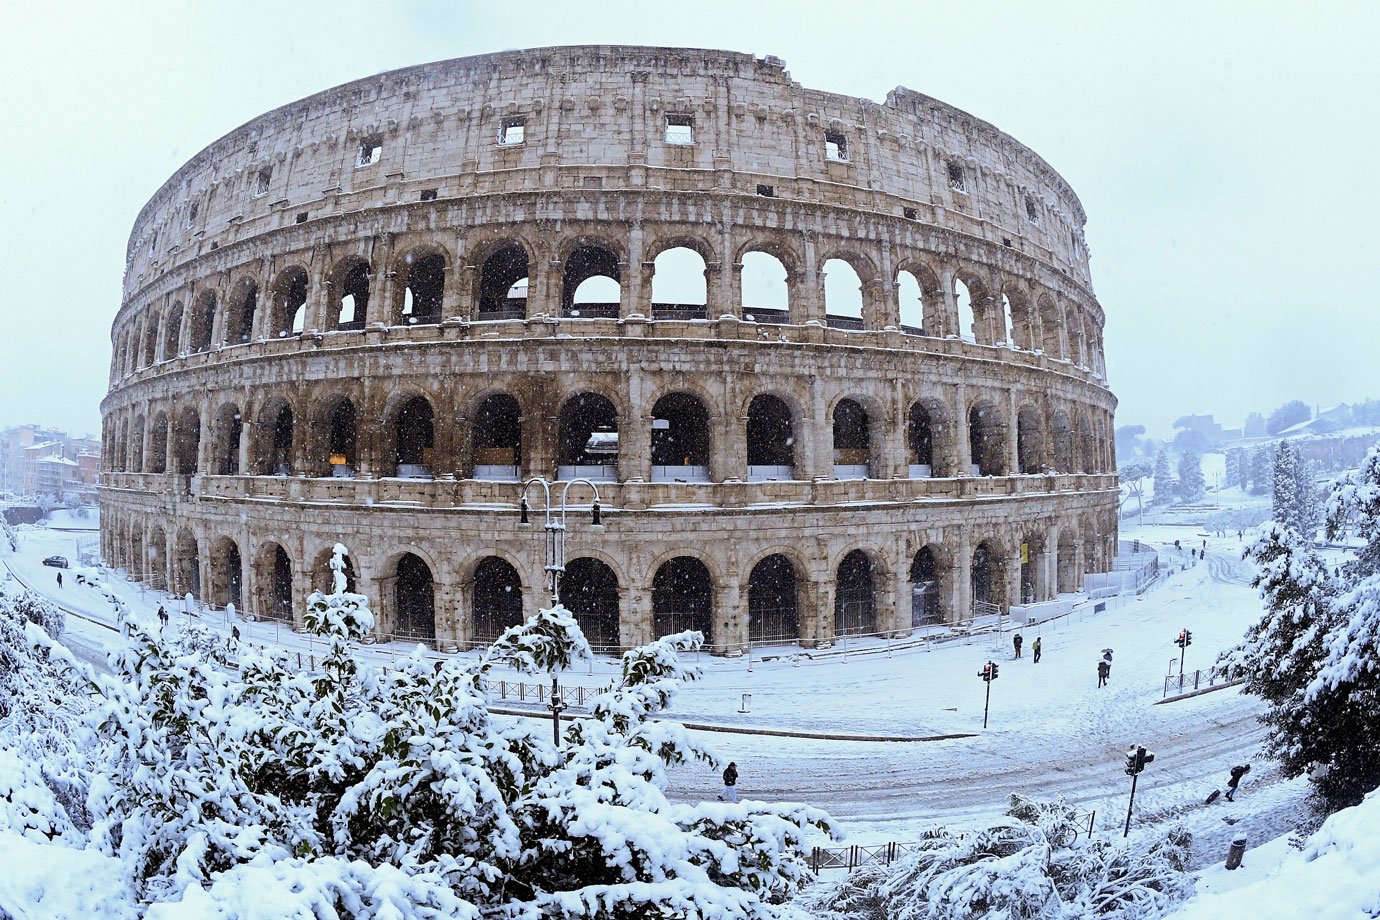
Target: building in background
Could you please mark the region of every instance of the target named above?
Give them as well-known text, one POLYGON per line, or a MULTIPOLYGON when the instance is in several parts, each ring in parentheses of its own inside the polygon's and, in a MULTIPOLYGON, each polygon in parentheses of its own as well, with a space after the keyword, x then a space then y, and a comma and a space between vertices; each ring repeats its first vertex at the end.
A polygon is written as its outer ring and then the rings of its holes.
POLYGON ((49 495, 60 501, 69 501, 75 498, 94 500, 100 461, 100 442, 93 438, 69 437, 66 431, 29 424, 0 430, 0 492, 9 493, 16 497, 35 497, 49 495))

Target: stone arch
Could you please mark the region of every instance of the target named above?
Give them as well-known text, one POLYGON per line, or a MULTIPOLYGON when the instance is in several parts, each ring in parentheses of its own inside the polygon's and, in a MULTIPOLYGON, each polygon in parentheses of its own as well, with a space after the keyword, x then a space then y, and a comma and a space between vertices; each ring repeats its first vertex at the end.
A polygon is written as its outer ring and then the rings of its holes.
POLYGON ((982 341, 980 333, 981 321, 981 311, 977 298, 969 282, 956 273, 953 282, 953 294, 957 313, 959 338, 964 341, 974 343, 982 341))
POLYGON ((197 294, 194 301, 190 319, 189 341, 189 351, 193 353, 209 351, 212 344, 216 307, 216 296, 213 290, 204 289, 197 294))
POLYGON ((138 580, 156 589, 166 590, 172 593, 173 586, 169 583, 168 568, 168 543, 165 530, 160 526, 155 525, 148 530, 143 557, 138 560, 140 566, 138 580))
POLYGON ((999 543, 991 538, 982 540, 973 548, 970 569, 970 595, 973 615, 978 616, 989 613, 994 613, 1007 608, 1006 589, 1006 558, 999 543))
POLYGON ((755 645, 784 642, 798 642, 800 637, 800 581, 796 565, 786 553, 777 552, 766 555, 752 566, 748 579, 747 596, 749 642, 755 645))
POLYGON ((1052 460, 1053 470, 1065 474, 1075 472, 1074 446, 1073 435, 1068 413, 1063 408, 1055 410, 1052 416, 1051 426, 1052 460))
POLYGON ((224 340, 227 345, 234 345, 249 343, 254 335, 259 293, 258 281, 252 278, 244 277, 235 282, 225 304, 224 340))
POLYGON ((968 412, 968 426, 973 475, 982 476, 1001 476, 1007 474, 1006 421, 997 402, 993 400, 981 397, 971 403, 968 412))
POLYGON ((169 427, 167 414, 159 409, 154 415, 148 431, 148 445, 145 461, 143 466, 146 471, 152 473, 164 473, 167 469, 167 463, 169 427))
POLYGON ((1056 575, 1057 589, 1058 593, 1076 593, 1080 587, 1082 569, 1081 564, 1080 547, 1074 532, 1075 528, 1073 524, 1066 524, 1060 528, 1057 546, 1056 575))
POLYGON ((562 316, 586 318, 617 318, 620 308, 623 282, 621 248, 604 239, 595 237, 580 237, 564 246, 561 304, 562 316), (601 278, 603 283, 586 284, 601 278))
POLYGON ((150 366, 157 362, 157 351, 159 335, 160 317, 156 311, 152 311, 148 315, 142 341, 142 366, 150 366))
POLYGON ((396 410, 388 415, 386 423, 388 446, 392 448, 393 474, 406 478, 430 478, 435 468, 436 416, 431 400, 427 396, 418 394, 406 397, 397 403, 396 410))
POLYGON ((661 396, 652 406, 651 457, 653 481, 674 481, 699 482, 710 481, 711 433, 712 428, 709 412, 703 400, 693 392, 678 391, 661 396))
POLYGON ((897 271, 894 283, 898 308, 898 322, 901 331, 916 335, 932 335, 935 331, 925 323, 929 312, 926 304, 927 292, 917 276, 913 271, 904 268, 897 271))
POLYGON ((267 619, 290 623, 294 621, 295 602, 293 577, 294 569, 292 557, 285 547, 275 541, 266 541, 260 546, 255 558, 256 614, 267 619))
POLYGON ((601 559, 586 555, 567 562, 560 586, 561 604, 574 615, 591 646, 597 651, 607 652, 621 648, 621 640, 619 631, 620 589, 619 577, 613 568, 601 559))
POLYGON ((359 410, 351 396, 341 391, 327 395, 318 401, 314 421, 315 432, 310 450, 312 466, 331 476, 339 478, 353 478, 359 463, 360 443, 359 410))
POLYGON ((712 644, 714 638, 713 629, 714 600, 713 591, 713 579, 706 564, 694 556, 681 554, 671 558, 656 568, 652 583, 653 637, 657 638, 687 630, 696 630, 702 633, 706 644, 712 644))
POLYGON ((146 553, 144 535, 140 526, 132 522, 129 526, 129 536, 128 541, 129 551, 127 563, 133 579, 143 582, 148 576, 150 560, 146 553))
POLYGON ((527 316, 531 290, 530 277, 533 256, 522 241, 515 239, 506 239, 487 245, 479 270, 476 316, 479 320, 523 319, 527 316))
POLYGON ((1020 406, 1017 417, 1017 443, 1018 471, 1023 474, 1036 474, 1045 472, 1047 465, 1047 452, 1042 415, 1032 404, 1026 403, 1020 406))
POLYGON ((800 409, 794 401, 774 393, 759 393, 752 397, 746 412, 746 444, 749 481, 789 480, 795 478, 796 454, 796 434, 800 409))
POLYGON ((520 402, 506 391, 487 394, 478 399, 471 414, 471 427, 474 454, 473 475, 475 479, 502 481, 517 481, 521 475, 523 458, 522 431, 523 415, 520 402))
POLYGON ((558 432, 557 449, 558 479, 570 479, 579 477, 602 480, 616 479, 619 454, 619 412, 613 400, 599 393, 584 391, 567 398, 563 403, 558 415, 558 432))
POLYGON ((835 571, 835 590, 834 635, 868 635, 877 633, 877 605, 873 558, 863 549, 853 549, 844 556, 835 571))
POLYGON ((1008 309, 1010 336, 1010 343, 1013 347, 1033 351, 1040 347, 1040 336, 1039 322, 1034 310, 1031 297, 1021 285, 1008 281, 1003 286, 1003 295, 1008 309))
POLYGON ((1038 296, 1036 310, 1039 320, 1040 333, 1037 348, 1054 359, 1064 358, 1062 343, 1060 337, 1060 324, 1058 311, 1054 299, 1047 293, 1042 293, 1038 296))
POLYGON ((1085 474, 1097 472, 1097 456, 1096 445, 1092 432, 1090 420, 1086 411, 1079 411, 1077 419, 1077 426, 1075 446, 1075 453, 1078 465, 1078 471, 1085 474))
POLYGON ((911 628, 939 625, 952 619, 947 600, 952 597, 951 568, 941 545, 928 543, 915 552, 911 560, 908 580, 911 592, 911 628))
POLYGON ((307 271, 303 266, 294 264, 286 267, 279 272, 272 285, 271 292, 271 310, 269 316, 269 329, 272 336, 280 338, 303 333, 307 325, 307 305, 310 287, 307 271))
POLYGON ((243 419, 238 405, 232 402, 222 404, 213 415, 211 468, 208 472, 215 475, 239 475, 241 471, 241 446, 243 438, 243 419))
POLYGON ((128 459, 127 470, 138 473, 143 472, 145 425, 145 421, 143 415, 135 415, 131 427, 129 445, 127 453, 128 459))
POLYGON ((776 246, 753 243, 745 246, 736 256, 736 262, 740 267, 739 291, 743 318, 753 322, 778 324, 791 322, 790 310, 793 298, 792 266, 799 264, 789 251, 776 246))
POLYGON ((407 250, 395 260, 395 291, 393 325, 410 326, 440 323, 449 263, 445 253, 439 246, 424 244, 407 250))
POLYGON ((827 325, 838 328, 863 329, 864 296, 862 277, 849 258, 835 257, 823 260, 820 272, 827 325))
POLYGON ((708 299, 707 259, 698 246, 687 245, 685 240, 677 242, 658 251, 653 262, 653 273, 651 287, 652 315, 654 319, 688 320, 706 318, 708 299))
POLYGON ((372 271, 370 263, 360 255, 352 255, 342 259, 333 266, 328 275, 332 300, 328 306, 327 326, 329 330, 344 331, 361 330, 365 327, 371 293, 372 271))
POLYGON ((472 594, 472 620, 474 641, 479 644, 492 644, 506 629, 524 622, 523 584, 517 568, 505 558, 495 555, 488 555, 479 560, 474 568, 472 594))
POLYGON ((831 410, 832 430, 833 474, 835 479, 859 479, 874 478, 875 466, 873 451, 873 441, 875 426, 863 399, 852 396, 844 396, 836 401, 831 410))
POLYGON ((952 422, 949 409, 941 400, 921 397, 912 403, 907 415, 906 441, 908 450, 908 471, 910 478, 948 477, 955 475, 950 458, 952 454, 952 422))
POLYGON ((163 360, 171 360, 177 358, 181 351, 181 338, 183 318, 183 305, 179 302, 175 302, 163 320, 163 360))
POLYGON ((178 597, 188 594, 199 600, 202 594, 199 541, 189 528, 182 528, 177 532, 175 544, 171 560, 171 570, 173 581, 170 589, 178 597))
POLYGON ((384 567, 391 592, 390 637, 431 642, 436 639, 436 589, 435 566, 415 551, 401 551, 390 558, 384 567))
POLYGON ((237 542, 229 536, 220 536, 211 544, 208 569, 210 582, 207 594, 207 602, 213 606, 223 608, 231 604, 241 611, 244 607, 244 573, 242 556, 237 542))
POLYGON ((1049 599, 1050 592, 1045 573, 1046 534, 1041 527, 1031 527, 1022 535, 1019 547, 1019 569, 1018 587, 1020 594, 1018 602, 1022 604, 1036 603, 1049 599))
POLYGON ((174 472, 180 475, 193 475, 198 472, 201 429, 200 414, 194 409, 189 407, 184 409, 176 416, 172 431, 174 472))
POLYGON ((253 475, 272 475, 287 476, 292 474, 296 433, 296 414, 290 401, 284 397, 276 397, 268 400, 258 408, 253 425, 254 434, 251 440, 251 470, 253 475))

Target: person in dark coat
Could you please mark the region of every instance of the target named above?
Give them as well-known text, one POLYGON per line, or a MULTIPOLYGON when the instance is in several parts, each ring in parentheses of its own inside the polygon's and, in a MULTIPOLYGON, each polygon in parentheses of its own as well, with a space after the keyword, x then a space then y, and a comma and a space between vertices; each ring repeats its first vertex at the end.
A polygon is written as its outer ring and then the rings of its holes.
POLYGON ((1233 801, 1241 780, 1251 769, 1250 764, 1236 765, 1231 769, 1225 797, 1228 801, 1233 801))
POLYGON ((1013 637, 1014 656, 1017 660, 1021 658, 1021 654, 1023 642, 1023 638, 1020 633, 1016 633, 1013 637))
POLYGON ((61 572, 57 572, 56 579, 57 586, 61 589, 63 586, 63 577, 61 572))
POLYGON ((1041 643, 1041 638, 1037 636, 1032 645, 1033 663, 1039 663, 1041 656, 1041 652, 1042 648, 1041 643))
POLYGON ((736 788, 736 784, 738 777, 738 773, 735 762, 730 762, 727 767, 723 772, 723 779, 724 789, 718 796, 719 800, 737 804, 738 798, 736 788))
POLYGON ((1110 662, 1105 658, 1099 660, 1098 665, 1098 687, 1100 688, 1107 685, 1110 669, 1110 662))

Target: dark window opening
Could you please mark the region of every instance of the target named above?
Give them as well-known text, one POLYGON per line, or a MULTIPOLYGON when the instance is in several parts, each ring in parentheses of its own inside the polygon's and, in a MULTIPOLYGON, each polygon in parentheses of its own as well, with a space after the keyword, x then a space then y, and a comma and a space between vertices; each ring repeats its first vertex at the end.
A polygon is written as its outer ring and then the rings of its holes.
POLYGON ((756 187, 756 195, 764 197, 775 197, 775 189, 773 185, 763 184, 758 184, 756 187))
POLYGON ((749 579, 748 597, 749 641, 753 644, 793 642, 799 639, 797 581, 794 567, 786 556, 774 553, 755 565, 749 579))
POLYGON ((918 211, 914 208, 903 208, 903 218, 910 220, 918 220, 918 211))
POLYGON ((356 461, 357 439, 357 413, 352 401, 345 399, 337 403, 329 416, 328 455, 327 459, 333 475, 345 477, 353 476, 356 461))
POLYGON ((163 360, 170 360, 179 356, 181 331, 183 316, 183 310, 181 304, 175 304, 164 321, 163 360))
POLYGON ((921 405, 917 403, 911 407, 908 421, 907 436, 910 453, 909 461, 911 478, 927 478, 934 475, 933 464, 933 431, 929 412, 921 405))
POLYGON ((995 409, 989 405, 973 406, 969 413, 969 444, 974 476, 994 476, 1005 475, 1005 443, 1003 427, 995 409))
POLYGON ((831 130, 825 132, 825 142, 826 158, 832 161, 845 162, 849 160, 846 134, 841 131, 831 130))
POLYGON ((423 202, 436 200, 438 196, 438 189, 431 189, 421 190, 419 198, 423 202))
POLYGON ((188 227, 192 227, 194 224, 198 216, 199 207, 197 202, 192 202, 189 207, 188 213, 187 224, 188 227))
POLYGON ((677 557, 660 566, 654 577, 652 590, 653 630, 655 639, 693 629, 702 633, 707 644, 712 640, 713 612, 712 584, 708 570, 702 562, 692 557, 677 557))
POLYGON ((238 410, 231 408, 223 418, 223 438, 221 452, 220 472, 224 475, 238 475, 240 471, 240 450, 243 433, 243 423, 241 415, 238 410))
POLYGON ((294 222, 296 224, 301 224, 307 221, 309 216, 309 212, 300 212, 295 215, 294 222))
POLYGON ((1026 474, 1044 473, 1043 438, 1039 416, 1033 409, 1027 407, 1020 411, 1017 421, 1017 448, 1019 471, 1026 474))
POLYGON ((292 563, 285 550, 280 546, 275 546, 272 561, 267 616, 273 619, 286 622, 292 622, 292 563))
POLYGON ((267 461, 267 468, 260 472, 270 475, 287 476, 292 473, 293 443, 295 423, 292 408, 284 406, 278 413, 273 423, 271 448, 267 461))
POLYGON ((573 614, 591 647, 597 652, 616 653, 620 648, 619 617, 619 588, 616 575, 606 564, 596 559, 586 557, 568 561, 565 573, 560 582, 560 603, 573 614))
POLYGON ((257 308, 258 292, 257 284, 249 283, 242 288, 236 302, 232 303, 229 325, 226 332, 226 340, 228 344, 241 344, 249 342, 253 333, 255 312, 257 308))
POLYGON ((383 139, 381 135, 373 135, 361 140, 357 155, 355 166, 360 167, 376 164, 381 158, 383 139))
POLYGON ((928 546, 920 550, 914 558, 910 572, 912 627, 935 625, 942 623, 938 570, 934 554, 928 546))
POLYGON ((658 400, 652 409, 651 460, 653 466, 652 477, 654 481, 708 481, 710 448, 708 411, 697 397, 685 393, 678 393, 665 396, 658 400))
POLYGON ((974 614, 984 613, 983 607, 998 604, 999 600, 996 592, 997 582, 997 568, 992 551, 987 543, 983 542, 973 551, 970 583, 974 614))
MULTIPOLYGON (((746 436, 750 479, 754 477, 752 467, 771 468, 772 478, 793 478, 794 452, 793 420, 790 409, 780 398, 769 395, 760 395, 753 398, 749 406, 746 436)), ((762 469, 756 475, 765 475, 768 470, 762 469)))
POLYGON ((200 439, 200 419, 197 413, 189 411, 180 416, 174 426, 173 437, 174 471, 180 475, 192 475, 198 473, 198 458, 200 439))
POLYGON ((359 261, 352 264, 342 277, 340 285, 341 295, 338 303, 337 330, 359 330, 364 328, 370 293, 371 276, 369 266, 366 262, 359 261))
POLYGON ((214 332, 215 310, 216 305, 214 295, 209 291, 203 293, 198 299, 194 310, 190 344, 192 352, 204 352, 210 350, 214 332))
POLYGON ((431 640, 435 638, 434 587, 431 570, 422 559, 411 553, 406 553, 398 560, 395 587, 396 612, 394 634, 409 639, 431 640))
POLYGON ((526 318, 530 268, 527 253, 521 246, 511 244, 504 246, 493 253, 484 261, 481 272, 478 312, 478 319, 521 319, 526 318))
POLYGON ((520 406, 515 398, 505 393, 487 397, 479 406, 473 420, 475 479, 517 480, 521 468, 521 417, 520 406))
POLYGON ((241 555, 237 545, 230 541, 222 561, 223 583, 223 603, 227 605, 232 604, 237 608, 243 608, 243 567, 241 555))
POLYGON ((279 338, 300 333, 304 330, 306 320, 306 305, 308 297, 308 279, 306 271, 298 266, 284 271, 274 286, 272 319, 274 324, 274 332, 279 338))
POLYGON ((512 565, 502 558, 491 556, 480 561, 475 569, 473 595, 473 636, 476 643, 491 644, 507 629, 524 621, 521 582, 518 574, 512 565))
POLYGON ((582 393, 566 401, 561 409, 559 419, 558 450, 559 479, 580 477, 615 479, 619 448, 618 419, 616 409, 611 401, 600 395, 592 393, 582 393))
POLYGON ((863 635, 876 633, 876 618, 873 573, 873 564, 862 550, 854 550, 848 554, 840 564, 837 571, 835 601, 835 635, 863 635))
POLYGON ((948 183, 950 188, 957 191, 966 191, 965 172, 963 165, 956 160, 949 160, 947 164, 948 183))
POLYGON ((431 476, 431 454, 434 447, 434 413, 428 401, 422 397, 413 397, 401 407, 395 421, 395 459, 397 467, 396 474, 401 477, 423 478, 431 476))
POLYGON ((402 311, 402 323, 407 325, 434 324, 440 322, 446 268, 444 257, 438 254, 431 254, 414 260, 408 272, 402 311))
POLYGON ((833 414, 833 452, 835 478, 865 478, 869 475, 870 433, 869 419, 865 409, 853 399, 842 399, 835 407, 833 414))
POLYGON ((257 172, 255 184, 255 197, 261 196, 267 193, 270 187, 272 176, 272 167, 265 167, 257 172))
POLYGON ((1026 216, 1031 223, 1039 223, 1039 214, 1035 200, 1031 197, 1026 197, 1025 202, 1026 216))
POLYGON ((680 145, 690 145, 694 143, 694 121, 693 116, 685 114, 667 114, 664 137, 666 143, 680 145))

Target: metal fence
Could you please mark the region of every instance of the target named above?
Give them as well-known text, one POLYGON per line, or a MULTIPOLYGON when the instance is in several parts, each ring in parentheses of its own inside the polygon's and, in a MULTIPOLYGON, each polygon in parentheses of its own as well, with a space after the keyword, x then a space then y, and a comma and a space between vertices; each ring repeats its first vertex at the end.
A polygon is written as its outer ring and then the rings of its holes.
POLYGON ((1171 693, 1180 693, 1196 691, 1205 687, 1226 686, 1239 681, 1233 681, 1220 669, 1215 666, 1206 670, 1198 669, 1177 674, 1170 674, 1165 677, 1162 698, 1167 698, 1171 693))

